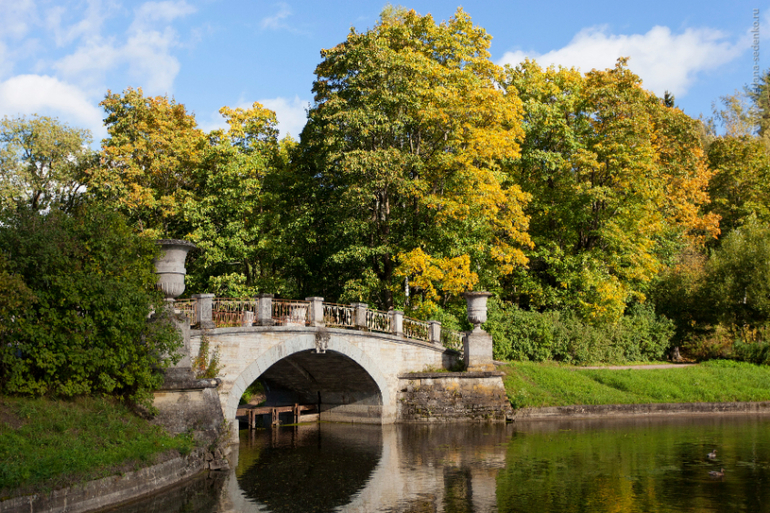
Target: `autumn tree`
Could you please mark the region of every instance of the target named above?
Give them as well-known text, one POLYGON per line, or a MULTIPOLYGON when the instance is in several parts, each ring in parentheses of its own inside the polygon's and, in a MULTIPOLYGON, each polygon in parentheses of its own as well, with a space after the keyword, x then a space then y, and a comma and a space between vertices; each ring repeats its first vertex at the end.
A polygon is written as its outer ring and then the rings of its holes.
POLYGON ((27 206, 39 212, 52 208, 70 209, 76 204, 84 191, 83 178, 84 171, 94 164, 94 152, 90 149, 91 135, 87 130, 71 127, 53 118, 34 115, 30 118, 21 117, 15 118, 4 117, 0 122, 0 210, 14 209, 27 206))
POLYGON ((643 89, 639 78, 627 69, 625 60, 621 58, 615 68, 583 74, 573 69, 540 68, 534 61, 526 61, 515 68, 508 68, 508 86, 516 89, 524 104, 525 138, 520 159, 510 161, 510 170, 519 184, 534 198, 525 212, 531 216, 530 232, 535 243, 529 272, 520 274, 510 285, 529 306, 539 308, 575 308, 588 319, 617 319, 631 300, 644 301, 646 288, 662 267, 667 244, 688 239, 697 243, 717 233, 717 215, 703 215, 698 207, 709 201, 705 190, 710 174, 698 138, 698 123, 643 89))
POLYGON ((503 71, 489 60, 490 36, 460 8, 451 19, 437 24, 431 16, 389 7, 374 27, 362 33, 353 29, 343 43, 322 52, 322 61, 316 69, 315 100, 301 138, 301 162, 316 205, 314 225, 323 253, 319 271, 345 283, 345 288, 335 293, 351 299, 355 296, 387 306, 403 302, 404 279, 410 284, 420 283, 423 291, 441 290, 443 298, 480 284, 487 287, 527 262, 523 249, 530 245, 523 207, 529 199, 502 171, 500 161, 519 157, 521 104, 517 96, 501 86, 503 71))
POLYGON ((102 146, 102 165, 90 174, 89 181, 105 199, 116 202, 138 229, 150 237, 183 237, 188 228, 184 224, 182 209, 187 198, 192 194, 193 176, 201 164, 207 142, 205 133, 198 128, 194 116, 186 112, 184 105, 166 97, 145 97, 141 89, 128 88, 122 95, 109 92, 101 104, 106 112, 105 124, 109 133, 102 146))

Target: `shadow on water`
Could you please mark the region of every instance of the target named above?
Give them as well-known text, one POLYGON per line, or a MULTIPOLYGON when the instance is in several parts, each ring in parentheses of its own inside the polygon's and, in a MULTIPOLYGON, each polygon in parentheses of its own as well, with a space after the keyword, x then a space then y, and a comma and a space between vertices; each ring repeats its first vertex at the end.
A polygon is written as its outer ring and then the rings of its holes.
POLYGON ((212 473, 202 474, 177 486, 172 487, 150 497, 129 503, 120 507, 101 511, 104 513, 209 513, 217 511, 220 496, 228 477, 226 473, 212 473))

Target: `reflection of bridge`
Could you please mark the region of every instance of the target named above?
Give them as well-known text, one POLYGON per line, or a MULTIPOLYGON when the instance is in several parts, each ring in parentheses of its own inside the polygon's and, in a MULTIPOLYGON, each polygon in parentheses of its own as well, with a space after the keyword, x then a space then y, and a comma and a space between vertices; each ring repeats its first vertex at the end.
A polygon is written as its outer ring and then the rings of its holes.
POLYGON ((203 337, 208 337, 211 349, 218 351, 221 365, 219 397, 226 421, 234 421, 240 398, 249 385, 259 378, 268 389, 268 405, 295 404, 319 404, 321 420, 373 423, 393 423, 399 418, 398 399, 405 373, 429 370, 438 371, 455 367, 463 357, 464 334, 442 329, 440 322, 409 319, 397 311, 384 312, 368 309, 366 304, 338 305, 323 302, 322 298, 309 298, 305 301, 279 301, 266 293, 253 300, 219 300, 210 295, 197 295, 191 300, 175 302, 176 308, 184 312, 194 329, 190 331, 190 355, 198 354, 203 337))
MULTIPOLYGON (((243 513, 281 510, 281 506, 286 504, 303 505, 303 497, 297 497, 298 488, 311 497, 320 495, 317 488, 322 487, 340 492, 343 484, 349 488, 357 476, 354 487, 361 487, 351 495, 336 494, 338 506, 333 510, 349 513, 366 513, 390 511, 466 511, 497 512, 496 481, 498 471, 506 466, 506 446, 511 434, 511 427, 503 425, 478 427, 431 425, 368 427, 322 424, 318 426, 303 426, 294 429, 283 428, 262 437, 272 439, 271 446, 279 448, 274 456, 263 450, 257 453, 247 444, 241 444, 238 480, 234 470, 226 483, 226 492, 219 495, 218 511, 243 513), (288 480, 282 475, 277 475, 269 460, 292 454, 285 447, 327 447, 335 445, 343 449, 327 453, 336 456, 327 460, 317 459, 300 469, 288 480), (259 465, 249 465, 258 453, 259 465), (344 483, 340 481, 340 475, 347 478, 344 483)), ((322 493, 327 501, 331 492, 322 493)))

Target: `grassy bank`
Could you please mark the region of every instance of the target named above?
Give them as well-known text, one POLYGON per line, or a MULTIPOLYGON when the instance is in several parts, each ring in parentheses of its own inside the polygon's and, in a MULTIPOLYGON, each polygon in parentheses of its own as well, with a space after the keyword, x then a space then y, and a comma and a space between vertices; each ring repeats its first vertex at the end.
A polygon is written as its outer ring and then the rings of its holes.
POLYGON ((86 481, 137 469, 154 463, 157 458, 170 454, 189 453, 194 444, 190 436, 169 436, 159 428, 134 415, 125 407, 106 399, 81 399, 74 401, 61 401, 0 397, 0 498, 26 493, 59 488, 86 481))
POLYGON ((589 370, 549 363, 516 362, 500 368, 506 375, 504 379, 507 394, 514 408, 551 406, 619 404, 760 401, 770 401, 770 367, 730 361, 711 361, 696 366, 672 369, 589 370))

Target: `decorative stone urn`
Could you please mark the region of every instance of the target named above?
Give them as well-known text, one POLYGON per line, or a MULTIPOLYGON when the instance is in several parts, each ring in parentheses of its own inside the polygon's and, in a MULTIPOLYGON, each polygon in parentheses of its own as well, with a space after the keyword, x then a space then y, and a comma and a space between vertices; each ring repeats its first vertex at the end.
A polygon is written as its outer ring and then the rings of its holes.
POLYGON ((481 331, 480 325, 486 322, 487 318, 487 299, 493 295, 487 292, 467 292, 464 294, 467 304, 467 313, 468 319, 474 326, 474 332, 481 331))
POLYGON ((468 320, 474 325, 474 330, 467 333, 464 342, 464 357, 466 368, 469 372, 487 372, 494 371, 493 350, 493 344, 492 337, 479 326, 487 321, 487 299, 493 295, 486 292, 467 292, 463 295, 466 299, 468 320))
POLYGON ((158 286, 165 295, 167 303, 171 303, 180 295, 184 292, 185 288, 184 278, 186 274, 185 263, 187 253, 197 246, 189 241, 173 239, 162 239, 155 242, 161 247, 161 254, 155 261, 156 273, 158 277, 158 286))

